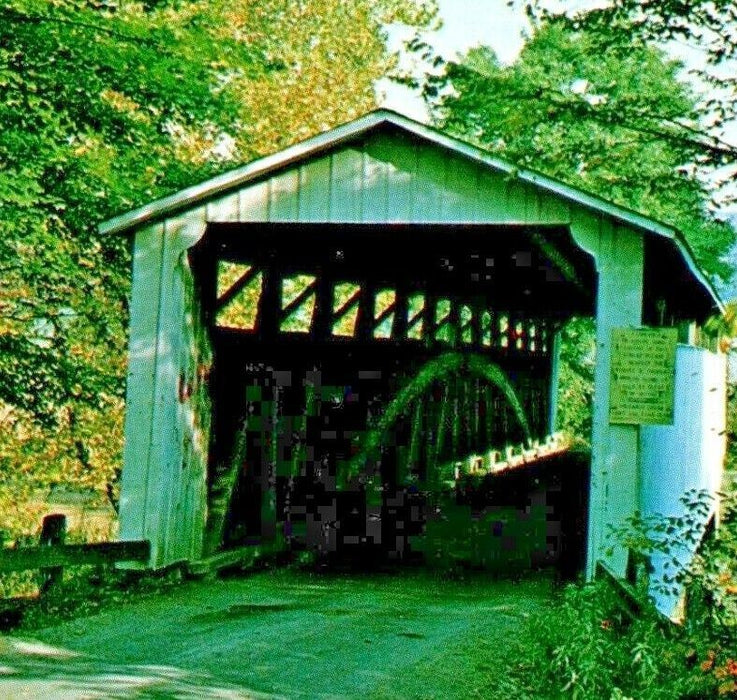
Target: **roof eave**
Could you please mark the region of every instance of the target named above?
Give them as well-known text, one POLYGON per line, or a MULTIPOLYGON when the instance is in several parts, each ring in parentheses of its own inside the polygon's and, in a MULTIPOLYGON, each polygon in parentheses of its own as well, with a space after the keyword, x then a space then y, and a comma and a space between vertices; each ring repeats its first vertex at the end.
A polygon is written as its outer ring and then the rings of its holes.
POLYGON ((724 312, 724 305, 709 280, 697 265, 689 248, 679 230, 554 179, 531 170, 521 169, 495 157, 478 147, 462 141, 387 109, 378 109, 364 116, 287 148, 277 153, 257 159, 248 164, 103 222, 97 229, 103 234, 113 234, 133 231, 141 226, 226 193, 256 179, 352 140, 382 124, 389 124, 492 169, 506 174, 592 211, 605 214, 615 220, 638 230, 670 238, 678 248, 692 274, 709 292, 719 310, 724 312))
POLYGON ((339 145, 354 138, 388 120, 389 111, 379 110, 353 121, 289 147, 277 153, 254 160, 246 165, 187 188, 138 208, 107 220, 99 225, 98 231, 103 234, 113 234, 133 231, 141 226, 237 188, 253 180, 339 145))

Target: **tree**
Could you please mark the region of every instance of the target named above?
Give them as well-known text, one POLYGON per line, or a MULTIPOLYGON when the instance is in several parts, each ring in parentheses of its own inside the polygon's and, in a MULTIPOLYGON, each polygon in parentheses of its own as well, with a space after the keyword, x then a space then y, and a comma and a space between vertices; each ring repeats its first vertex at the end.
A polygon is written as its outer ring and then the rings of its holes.
POLYGON ((449 63, 441 75, 429 78, 423 89, 438 125, 477 143, 522 166, 537 170, 682 229, 699 262, 712 276, 726 281, 733 272, 722 259, 735 238, 729 225, 718 221, 706 211, 709 193, 693 166, 702 156, 700 142, 692 137, 698 132, 697 96, 676 78, 681 65, 667 58, 658 49, 642 44, 629 47, 628 52, 611 51, 601 34, 567 28, 555 22, 540 25, 513 66, 502 67, 489 48, 474 49, 458 62, 449 63), (687 124, 691 135, 684 136, 687 124))
POLYGON ((148 0, 144 3, 100 0, 8 0, 0 10, 0 276, 0 479, 33 477, 41 485, 65 480, 103 490, 120 461, 130 263, 127 239, 116 237, 101 238, 95 230, 100 221, 349 119, 375 106, 374 84, 394 63, 384 44, 383 23, 398 20, 421 27, 434 18, 434 4, 420 0, 304 0, 294 4, 279 0, 148 0))
MULTIPOLYGON (((734 69, 734 62, 737 58, 737 5, 731 0, 612 0, 604 5, 568 12, 565 7, 553 9, 540 0, 511 0, 510 4, 523 7, 535 25, 542 23, 552 24, 573 32, 584 32, 595 39, 605 51, 613 55, 625 56, 634 48, 656 45, 662 47, 668 45, 685 48, 695 57, 700 59, 690 71, 692 78, 704 88, 702 98, 696 106, 698 122, 676 120, 663 122, 656 110, 647 111, 642 115, 663 138, 689 143, 697 153, 696 163, 707 173, 721 173, 716 182, 728 184, 734 181, 737 163, 737 142, 724 131, 737 118, 737 73, 734 69)), ((725 205, 734 202, 734 192, 722 192, 725 205)), ((623 113, 622 122, 628 122, 629 114, 623 113)))

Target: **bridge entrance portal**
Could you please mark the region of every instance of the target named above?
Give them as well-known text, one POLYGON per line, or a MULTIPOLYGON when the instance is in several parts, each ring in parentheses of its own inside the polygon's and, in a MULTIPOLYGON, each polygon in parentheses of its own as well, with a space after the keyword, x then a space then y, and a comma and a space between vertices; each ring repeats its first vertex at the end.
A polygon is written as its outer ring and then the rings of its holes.
POLYGON ((586 462, 567 454, 566 445, 551 434, 551 390, 556 332, 571 315, 592 315, 593 264, 562 228, 499 226, 213 224, 190 256, 213 346, 213 441, 208 472, 210 510, 205 543, 210 549, 267 543, 316 551, 322 558, 359 561, 394 560, 456 563, 500 569, 581 562, 585 535, 586 462))

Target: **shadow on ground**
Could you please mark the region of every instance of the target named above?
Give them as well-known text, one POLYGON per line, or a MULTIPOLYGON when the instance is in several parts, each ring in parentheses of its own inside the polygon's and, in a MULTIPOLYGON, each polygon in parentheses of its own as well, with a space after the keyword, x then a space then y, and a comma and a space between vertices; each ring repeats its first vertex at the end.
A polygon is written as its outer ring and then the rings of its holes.
POLYGON ((246 690, 240 687, 218 683, 209 675, 170 666, 125 664, 114 664, 85 654, 31 640, 4 637, 0 642, 0 695, 4 698, 42 698, 50 700, 77 698, 93 699, 142 698, 216 698, 231 699, 276 697, 246 690))
POLYGON ((549 578, 532 577, 514 582, 475 576, 462 580, 444 580, 426 573, 406 572, 390 575, 318 575, 290 570, 274 570, 237 578, 184 583, 175 590, 35 632, 34 640, 0 637, 0 697, 87 698, 248 698, 271 697, 300 698, 419 698, 504 697, 503 682, 518 658, 533 615, 551 604, 552 586, 549 578))

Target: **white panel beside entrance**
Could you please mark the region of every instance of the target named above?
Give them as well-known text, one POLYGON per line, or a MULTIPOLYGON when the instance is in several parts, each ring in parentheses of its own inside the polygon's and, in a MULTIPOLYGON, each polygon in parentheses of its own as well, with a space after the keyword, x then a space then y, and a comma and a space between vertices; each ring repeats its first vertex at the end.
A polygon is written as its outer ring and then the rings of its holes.
MULTIPOLYGON (((707 491, 712 497, 710 514, 697 524, 701 535, 718 506, 717 493, 721 487, 722 471, 726 447, 725 425, 726 421, 726 357, 698 347, 679 345, 677 349, 674 424, 670 426, 642 426, 641 433, 642 483, 640 507, 643 516, 681 517, 687 512, 680 498, 690 490, 707 491)), ((651 576, 651 593, 659 610, 669 616, 673 615, 680 598, 680 593, 667 594, 657 590, 656 582, 673 573, 672 564, 666 568, 669 557, 659 554, 652 557, 655 570, 651 576)), ((692 560, 695 547, 682 542, 673 553, 683 567, 692 560)))

